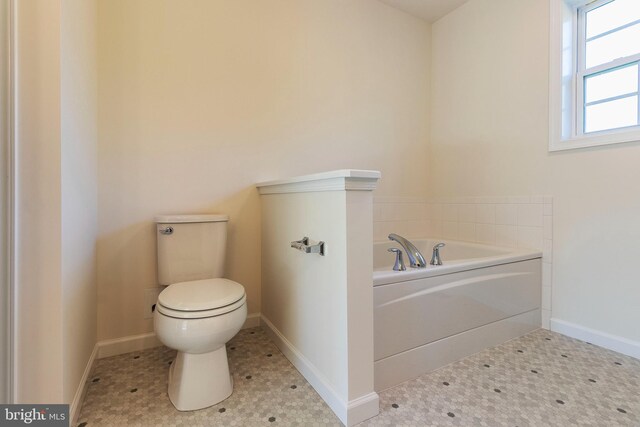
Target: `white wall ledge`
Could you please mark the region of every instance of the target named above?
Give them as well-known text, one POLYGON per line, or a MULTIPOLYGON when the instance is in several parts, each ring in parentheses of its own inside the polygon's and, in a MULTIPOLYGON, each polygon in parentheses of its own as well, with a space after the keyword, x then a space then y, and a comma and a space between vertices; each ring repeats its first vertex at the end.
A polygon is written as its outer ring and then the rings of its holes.
POLYGON ((264 182, 255 184, 261 195, 290 193, 328 191, 374 191, 381 176, 380 171, 349 169, 344 169, 301 176, 278 180, 264 182))

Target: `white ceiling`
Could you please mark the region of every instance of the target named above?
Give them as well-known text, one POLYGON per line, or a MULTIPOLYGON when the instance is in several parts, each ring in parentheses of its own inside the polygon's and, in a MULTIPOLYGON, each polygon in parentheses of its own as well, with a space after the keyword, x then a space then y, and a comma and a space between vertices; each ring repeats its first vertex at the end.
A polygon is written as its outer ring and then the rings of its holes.
POLYGON ((423 19, 430 23, 434 22, 458 7, 467 2, 469 0, 379 0, 391 6, 423 19))

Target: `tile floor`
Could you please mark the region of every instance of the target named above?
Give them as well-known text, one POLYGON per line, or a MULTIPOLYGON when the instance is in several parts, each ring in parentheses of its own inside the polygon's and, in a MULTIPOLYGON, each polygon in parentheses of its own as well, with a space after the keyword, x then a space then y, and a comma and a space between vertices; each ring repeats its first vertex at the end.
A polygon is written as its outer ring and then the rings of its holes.
MULTIPOLYGON (((603 426, 640 426, 640 361, 576 340, 544 330, 538 330, 528 335, 474 355, 416 379, 380 393, 380 415, 361 424, 365 426, 603 426)), ((235 383, 234 394, 222 403, 202 411, 180 413, 173 408, 166 395, 167 370, 175 352, 164 347, 98 360, 91 379, 77 426, 263 426, 274 425, 299 426, 340 426, 340 422, 313 389, 279 351, 260 328, 242 330, 228 345, 229 360, 235 383)))

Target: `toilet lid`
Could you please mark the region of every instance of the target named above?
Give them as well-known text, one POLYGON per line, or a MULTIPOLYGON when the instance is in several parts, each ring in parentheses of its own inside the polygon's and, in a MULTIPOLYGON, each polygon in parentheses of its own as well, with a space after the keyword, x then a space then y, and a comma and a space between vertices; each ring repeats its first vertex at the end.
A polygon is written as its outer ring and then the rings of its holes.
POLYGON ((244 297, 245 293, 243 286, 236 282, 222 278, 217 278, 175 283, 169 286, 159 294, 158 301, 159 304, 169 309, 183 311, 198 311, 209 310, 230 305, 238 301, 244 297))

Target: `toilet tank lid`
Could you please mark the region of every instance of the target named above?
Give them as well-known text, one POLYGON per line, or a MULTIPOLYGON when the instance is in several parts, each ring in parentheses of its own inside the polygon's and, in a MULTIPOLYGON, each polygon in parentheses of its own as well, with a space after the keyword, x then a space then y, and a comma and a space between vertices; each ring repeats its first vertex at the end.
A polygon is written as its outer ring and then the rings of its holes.
POLYGON ((161 215, 155 216, 155 223, 191 223, 214 222, 225 222, 229 220, 228 215, 218 214, 201 214, 197 215, 161 215))

